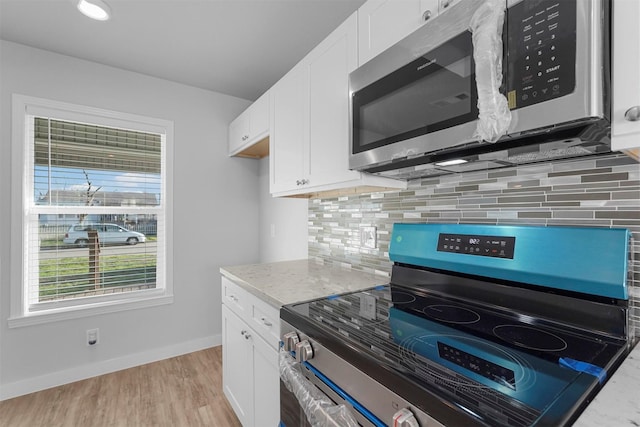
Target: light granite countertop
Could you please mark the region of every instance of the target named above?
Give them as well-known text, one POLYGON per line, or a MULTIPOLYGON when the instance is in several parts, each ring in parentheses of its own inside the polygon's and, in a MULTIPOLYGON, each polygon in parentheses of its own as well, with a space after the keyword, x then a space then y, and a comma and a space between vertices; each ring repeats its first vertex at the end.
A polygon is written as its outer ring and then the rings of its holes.
POLYGON ((330 266, 305 259, 272 263, 229 266, 220 268, 221 274, 225 276, 251 293, 277 308, 287 304, 315 299, 337 294, 361 290, 388 283, 389 277, 367 273, 340 266, 330 266))
MULTIPOLYGON (((325 265, 305 259, 293 261, 222 267, 220 273, 253 294, 277 308, 287 304, 315 299, 331 295, 360 290, 388 283, 388 277, 358 271, 347 268, 325 265)), ((631 353, 573 425, 573 427, 640 427, 640 345, 637 345, 631 353)))
POLYGON ((575 427, 640 427, 640 345, 636 345, 629 355, 573 425, 575 427))

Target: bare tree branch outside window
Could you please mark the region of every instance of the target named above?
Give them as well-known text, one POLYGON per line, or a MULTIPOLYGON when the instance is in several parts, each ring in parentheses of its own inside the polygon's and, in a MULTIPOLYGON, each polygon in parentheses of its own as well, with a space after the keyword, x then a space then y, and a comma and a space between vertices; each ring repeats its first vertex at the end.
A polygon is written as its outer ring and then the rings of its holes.
MULTIPOLYGON (((102 188, 101 186, 96 189, 92 191, 92 183, 87 172, 83 168, 83 173, 85 177, 87 184, 85 203, 86 206, 92 206, 96 195, 98 191, 102 188)), ((86 213, 81 213, 79 216, 79 223, 82 225, 87 215, 86 213)))

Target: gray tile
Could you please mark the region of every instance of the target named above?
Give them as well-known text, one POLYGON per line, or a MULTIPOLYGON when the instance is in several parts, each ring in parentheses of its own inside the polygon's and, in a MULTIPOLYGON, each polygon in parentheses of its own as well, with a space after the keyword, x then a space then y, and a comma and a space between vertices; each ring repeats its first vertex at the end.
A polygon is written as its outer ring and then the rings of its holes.
POLYGON ((532 187, 537 187, 540 185, 540 181, 537 179, 533 180, 528 180, 512 181, 508 183, 507 188, 513 189, 512 188, 532 187))
POLYGON ((517 176, 517 171, 514 169, 506 169, 508 170, 504 170, 492 171, 488 173, 488 178, 493 178, 510 177, 517 176))
POLYGON ((595 218, 621 219, 640 220, 640 212, 636 210, 629 211, 595 211, 595 218))
POLYGON ((549 208, 558 207, 569 207, 573 206, 577 207, 581 206, 581 203, 575 201, 567 202, 561 201, 563 202, 548 202, 542 203, 542 207, 551 207, 549 208))
POLYGON ((616 200, 625 199, 630 199, 637 200, 640 204, 640 190, 636 191, 621 191, 613 192, 612 195, 612 199, 616 200))
POLYGON ((519 211, 517 217, 520 218, 550 218, 552 217, 552 213, 548 211, 519 211))
POLYGON ((552 177, 563 176, 578 175, 582 176, 585 175, 600 174, 611 173, 612 169, 610 167, 606 168, 586 169, 572 169, 560 172, 555 172, 547 174, 550 178, 552 177))
POLYGON ((512 196, 498 197, 498 203, 502 204, 521 203, 541 202, 545 202, 546 200, 544 195, 538 195, 534 196, 512 196))
POLYGON ((575 193, 571 194, 567 193, 561 194, 551 194, 547 195, 547 201, 565 201, 588 200, 611 200, 611 193, 605 193, 599 192, 595 193, 591 192, 589 193, 575 193))
POLYGON ((582 176, 582 182, 586 183, 589 182, 612 181, 620 181, 628 179, 629 175, 627 172, 622 172, 620 173, 612 173, 597 175, 588 175, 582 176))
POLYGON ((572 218, 587 219, 594 219, 594 212, 589 210, 581 210, 577 209, 575 210, 555 210, 551 213, 553 218, 561 218, 568 219, 572 218))
POLYGON ((596 161, 596 166, 599 167, 615 166, 626 165, 639 165, 637 161, 633 158, 628 156, 623 156, 621 157, 608 158, 596 161))
POLYGON ((510 195, 517 194, 544 194, 552 191, 552 187, 548 186, 549 187, 543 187, 521 188, 510 188, 502 190, 502 194, 512 194, 510 195))
POLYGON ((541 207, 541 203, 511 203, 507 204, 497 203, 495 204, 480 204, 480 208, 484 209, 507 208, 512 208, 510 209, 519 208, 534 208, 541 207))

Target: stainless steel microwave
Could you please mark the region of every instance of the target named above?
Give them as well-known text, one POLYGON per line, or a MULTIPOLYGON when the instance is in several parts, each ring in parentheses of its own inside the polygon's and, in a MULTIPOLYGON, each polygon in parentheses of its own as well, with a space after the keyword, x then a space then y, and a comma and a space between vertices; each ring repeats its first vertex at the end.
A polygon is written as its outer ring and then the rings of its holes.
POLYGON ((483 169, 610 151, 610 0, 506 0, 502 32, 501 72, 502 80, 500 91, 507 99, 511 117, 508 128, 495 144, 473 138, 479 115, 474 46, 469 24, 481 1, 462 0, 412 34, 360 67, 350 74, 350 168, 386 176, 408 179, 424 176, 483 169))

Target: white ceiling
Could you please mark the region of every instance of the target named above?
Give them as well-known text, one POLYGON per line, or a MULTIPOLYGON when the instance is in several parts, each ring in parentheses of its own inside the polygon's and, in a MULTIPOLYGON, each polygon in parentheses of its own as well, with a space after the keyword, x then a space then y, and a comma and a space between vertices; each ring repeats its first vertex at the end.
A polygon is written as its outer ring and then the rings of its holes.
POLYGON ((74 0, 0 0, 0 38, 22 44, 243 98, 254 100, 268 89, 326 36, 360 6, 365 0, 105 0, 112 10, 112 19, 104 22, 90 20, 76 11, 74 0))

